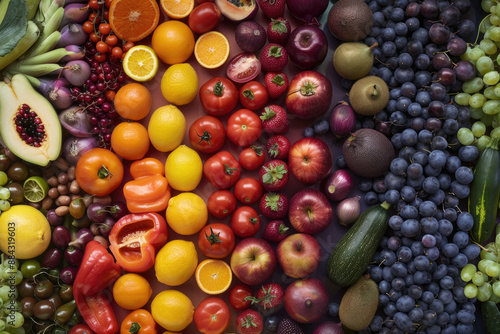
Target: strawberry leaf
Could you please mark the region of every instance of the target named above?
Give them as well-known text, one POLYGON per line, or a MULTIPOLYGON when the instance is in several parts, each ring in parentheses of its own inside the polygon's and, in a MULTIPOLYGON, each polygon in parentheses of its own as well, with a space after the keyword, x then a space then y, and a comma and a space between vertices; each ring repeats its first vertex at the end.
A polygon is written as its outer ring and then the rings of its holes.
POLYGON ((280 86, 284 85, 285 83, 284 77, 280 74, 278 74, 270 81, 280 86))
POLYGON ((277 46, 272 46, 269 48, 268 57, 280 58, 283 55, 282 50, 283 48, 280 46, 279 46, 275 45, 277 46))
POLYGON ((287 33, 288 31, 286 24, 281 20, 278 20, 272 19, 272 23, 271 28, 272 31, 277 33, 281 35, 287 33))

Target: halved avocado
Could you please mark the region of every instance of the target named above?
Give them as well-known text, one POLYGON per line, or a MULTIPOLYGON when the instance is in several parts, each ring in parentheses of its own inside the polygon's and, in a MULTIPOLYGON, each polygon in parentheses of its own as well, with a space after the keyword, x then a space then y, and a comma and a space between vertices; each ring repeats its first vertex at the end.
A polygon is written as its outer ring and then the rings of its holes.
POLYGON ((42 166, 46 166, 51 160, 55 160, 59 155, 62 143, 62 131, 58 116, 51 103, 35 90, 25 76, 21 74, 18 74, 13 76, 10 82, 0 82, 0 134, 4 143, 15 155, 24 160, 31 163, 42 166), (26 118, 21 117, 25 114, 28 114, 26 118))
POLYGON ((215 0, 215 3, 225 17, 232 21, 237 22, 245 20, 249 20, 253 19, 256 15, 258 11, 258 5, 257 0, 215 0))

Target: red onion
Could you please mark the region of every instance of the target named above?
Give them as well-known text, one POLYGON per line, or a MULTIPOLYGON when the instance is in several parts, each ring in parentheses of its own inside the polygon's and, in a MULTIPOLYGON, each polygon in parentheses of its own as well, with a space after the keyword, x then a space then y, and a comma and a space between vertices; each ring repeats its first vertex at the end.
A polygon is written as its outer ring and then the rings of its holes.
POLYGON ((66 25, 61 29, 61 36, 57 45, 57 47, 65 47, 69 45, 84 45, 88 38, 88 34, 83 30, 83 25, 76 23, 70 23, 66 25))
POLYGON ((74 52, 72 54, 64 56, 61 60, 65 62, 68 62, 74 60, 80 60, 84 58, 85 56, 85 52, 84 48, 78 45, 71 44, 66 46, 65 45, 65 49, 70 52, 74 52))
POLYGON ((75 105, 66 109, 59 114, 59 119, 63 127, 72 135, 76 137, 89 137, 93 135, 92 130, 92 126, 90 122, 90 115, 78 106, 75 105))
POLYGON ((297 18, 304 21, 308 22, 315 18, 319 17, 324 13, 328 6, 329 2, 328 0, 287 0, 287 5, 290 12, 297 18))
POLYGON ((312 334, 344 334, 341 323, 337 323, 330 321, 326 321, 328 322, 324 322, 317 327, 315 329, 312 334))
POLYGON ((339 223, 342 225, 347 226, 355 222, 360 215, 361 211, 360 201, 361 197, 360 196, 356 196, 351 198, 347 198, 341 201, 337 206, 336 212, 339 219, 339 223))
POLYGON ((266 31, 259 23, 252 21, 244 21, 237 26, 235 33, 235 40, 237 44, 243 51, 248 52, 254 53, 261 49, 265 45, 267 36, 266 31))
POLYGON ((351 175, 347 171, 343 169, 339 169, 334 172, 329 176, 324 185, 324 191, 326 195, 330 200, 335 201, 340 201, 346 198, 349 194, 353 186, 353 181, 351 175))
POLYGON ((61 28, 66 25, 70 23, 81 23, 87 20, 92 10, 87 4, 83 3, 69 3, 64 8, 64 12, 63 17, 61 23, 59 27, 61 28))
POLYGON ((330 127, 333 133, 338 139, 342 139, 347 135, 354 129, 356 122, 356 116, 353 110, 346 101, 340 101, 333 109, 330 118, 330 127))
POLYGON ((69 88, 70 84, 66 79, 62 78, 58 78, 53 80, 49 79, 40 78, 40 84, 37 88, 38 91, 47 98, 56 109, 61 110, 68 108, 73 104, 71 97, 71 92, 69 88))
POLYGON ((72 136, 69 136, 65 141, 62 148, 64 157, 66 161, 72 165, 76 165, 79 158, 86 152, 94 148, 98 147, 98 137, 94 136, 84 138, 80 138, 72 136))
POLYGON ((62 73, 65 78, 74 86, 79 87, 83 85, 90 77, 91 71, 90 65, 86 61, 80 60, 75 60, 67 63, 64 67, 62 73))

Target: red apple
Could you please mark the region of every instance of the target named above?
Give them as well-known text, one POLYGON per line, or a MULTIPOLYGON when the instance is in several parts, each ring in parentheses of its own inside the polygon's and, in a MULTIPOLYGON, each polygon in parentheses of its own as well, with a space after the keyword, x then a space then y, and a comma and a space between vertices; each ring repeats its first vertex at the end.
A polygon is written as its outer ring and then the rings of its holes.
POLYGON ((306 188, 299 191, 293 196, 289 203, 289 221, 296 231, 309 234, 315 234, 320 232, 327 228, 332 221, 333 217, 333 209, 327 197, 323 193, 318 190, 310 188, 306 188))
POLYGON ((288 166, 291 173, 302 183, 311 184, 315 183, 328 176, 333 166, 333 156, 331 151, 327 144, 323 140, 313 137, 307 137, 299 140, 292 145, 289 152, 288 161, 288 166))
POLYGON ((290 82, 285 102, 287 111, 291 114, 293 114, 302 119, 307 119, 314 118, 328 111, 332 102, 333 91, 331 82, 326 76, 319 72, 310 70, 306 70, 295 75, 290 82))
POLYGON ((302 233, 297 233, 287 237, 279 243, 276 252, 278 260, 285 274, 294 278, 303 278, 313 273, 319 265, 321 260, 321 249, 317 240, 310 235, 302 233))
POLYGON ((244 239, 236 245, 232 253, 230 261, 230 265, 235 276, 243 283, 249 285, 255 285, 260 284, 270 277, 274 271, 276 266, 276 256, 270 244, 265 240, 258 238, 247 238, 244 239))
POLYGON ((284 305, 287 312, 291 318, 300 323, 311 323, 317 321, 326 314, 329 301, 328 294, 322 282, 315 278, 305 278, 293 282, 286 288, 284 296, 284 305))

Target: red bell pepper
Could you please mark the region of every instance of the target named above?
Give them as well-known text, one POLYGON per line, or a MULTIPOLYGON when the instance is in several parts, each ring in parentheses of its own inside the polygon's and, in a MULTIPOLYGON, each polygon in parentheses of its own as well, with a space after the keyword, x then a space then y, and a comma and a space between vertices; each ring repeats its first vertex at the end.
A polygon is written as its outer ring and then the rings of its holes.
POLYGON ((74 299, 79 310, 84 320, 93 331, 100 334, 111 334, 116 333, 119 329, 107 292, 102 291, 115 281, 121 275, 121 269, 119 265, 115 263, 113 256, 108 252, 106 248, 96 241, 90 241, 86 246, 82 262, 77 273, 73 286, 74 299))
POLYGON ((157 213, 142 213, 140 214, 129 214, 119 219, 113 227, 109 236, 110 245, 110 249, 116 259, 117 263, 125 270, 131 272, 144 272, 150 269, 154 264, 156 251, 166 243, 168 230, 165 219, 157 213))

